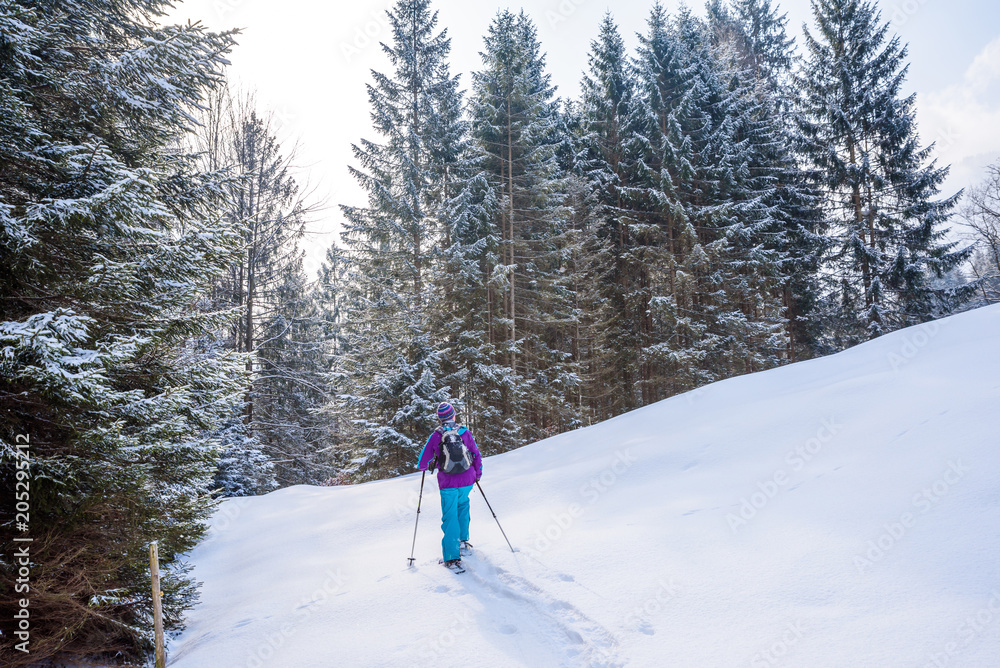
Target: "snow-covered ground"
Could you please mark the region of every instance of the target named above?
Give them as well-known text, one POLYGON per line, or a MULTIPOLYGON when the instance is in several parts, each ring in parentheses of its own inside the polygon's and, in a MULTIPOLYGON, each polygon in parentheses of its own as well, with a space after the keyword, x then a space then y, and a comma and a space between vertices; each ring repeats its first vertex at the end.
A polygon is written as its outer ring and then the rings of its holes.
POLYGON ((885 667, 1000 666, 1000 307, 994 306, 892 334, 836 355, 721 382, 593 426, 484 460, 483 488, 518 553, 511 553, 478 491, 473 490, 471 539, 477 549, 462 576, 441 567, 437 486, 428 476, 416 548, 416 566, 407 568, 420 475, 338 488, 292 487, 253 499, 227 501, 215 517, 210 535, 191 555, 203 602, 190 614, 188 629, 170 644, 170 665, 177 668, 254 667, 456 666, 885 667))

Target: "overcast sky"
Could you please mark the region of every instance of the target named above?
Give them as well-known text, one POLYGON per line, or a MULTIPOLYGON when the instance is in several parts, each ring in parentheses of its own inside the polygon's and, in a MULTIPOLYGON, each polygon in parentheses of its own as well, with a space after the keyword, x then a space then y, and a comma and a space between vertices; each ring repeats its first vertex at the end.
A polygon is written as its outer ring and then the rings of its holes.
MULTIPOLYGON (((340 213, 335 204, 364 204, 364 195, 347 173, 352 157, 350 145, 362 137, 377 139, 371 130, 365 85, 372 69, 388 72, 387 62, 377 42, 391 38, 384 12, 394 2, 370 0, 189 0, 180 3, 167 21, 199 20, 213 29, 243 28, 232 57, 231 73, 241 85, 257 89, 259 101, 276 114, 283 143, 299 143, 300 182, 308 181, 329 204, 306 243, 310 269, 314 270, 339 227, 340 213)), ((882 15, 909 48, 907 92, 917 92, 918 126, 923 142, 936 141, 939 164, 952 165, 945 193, 950 194, 980 179, 985 165, 1000 157, 1000 4, 995 0, 881 0, 882 15)), ((606 0, 527 0, 511 3, 476 0, 431 0, 439 15, 439 24, 452 37, 451 72, 462 73, 463 87, 469 85, 468 73, 480 67, 479 51, 488 24, 499 9, 522 9, 536 22, 548 68, 560 97, 576 97, 589 48, 605 11, 610 9, 630 49, 636 46, 635 32, 643 32, 651 1, 621 0, 610 6, 606 0)), ((779 5, 789 18, 789 32, 801 43, 802 23, 811 23, 809 0, 786 0, 779 5)), ((676 0, 665 0, 664 5, 671 11, 681 5, 676 0)), ((701 14, 701 2, 689 4, 701 14)))

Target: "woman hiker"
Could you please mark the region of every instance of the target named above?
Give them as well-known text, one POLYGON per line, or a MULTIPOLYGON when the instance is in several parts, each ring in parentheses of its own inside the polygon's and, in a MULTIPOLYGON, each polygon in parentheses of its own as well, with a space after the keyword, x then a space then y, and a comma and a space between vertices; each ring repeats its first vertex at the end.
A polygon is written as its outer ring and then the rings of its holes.
POLYGON ((419 461, 419 469, 434 471, 435 465, 438 469, 437 478, 439 484, 442 512, 442 527, 444 534, 442 542, 443 561, 450 569, 461 570, 461 554, 470 548, 469 537, 469 494, 474 483, 478 482, 482 474, 481 455, 470 431, 466 427, 455 424, 455 408, 445 401, 437 407, 437 415, 441 424, 432 434, 422 450, 419 461))

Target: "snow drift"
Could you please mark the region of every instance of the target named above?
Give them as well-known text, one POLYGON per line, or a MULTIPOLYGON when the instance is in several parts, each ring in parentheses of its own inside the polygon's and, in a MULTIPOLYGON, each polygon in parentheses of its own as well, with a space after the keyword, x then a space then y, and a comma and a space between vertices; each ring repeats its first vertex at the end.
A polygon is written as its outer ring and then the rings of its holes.
POLYGON ((1000 400, 1000 307, 989 307, 897 332, 836 355, 729 380, 484 461, 483 488, 518 553, 511 553, 477 490, 473 490, 472 539, 476 549, 463 576, 439 567, 440 537, 437 487, 428 476, 413 568, 407 568, 420 475, 338 488, 291 487, 257 498, 225 501, 206 540, 188 556, 203 587, 200 605, 190 613, 187 630, 169 645, 170 665, 180 668, 228 666, 787 666, 996 666, 1000 652, 1000 458, 997 435, 1000 400))

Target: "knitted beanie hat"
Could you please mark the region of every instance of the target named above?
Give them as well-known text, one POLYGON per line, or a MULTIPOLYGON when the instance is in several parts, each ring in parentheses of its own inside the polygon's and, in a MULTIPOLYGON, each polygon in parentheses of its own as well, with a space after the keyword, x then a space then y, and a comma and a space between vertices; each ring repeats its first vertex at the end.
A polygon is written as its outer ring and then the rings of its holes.
POLYGON ((442 423, 453 419, 455 415, 455 409, 449 402, 441 402, 437 408, 437 416, 442 423))

